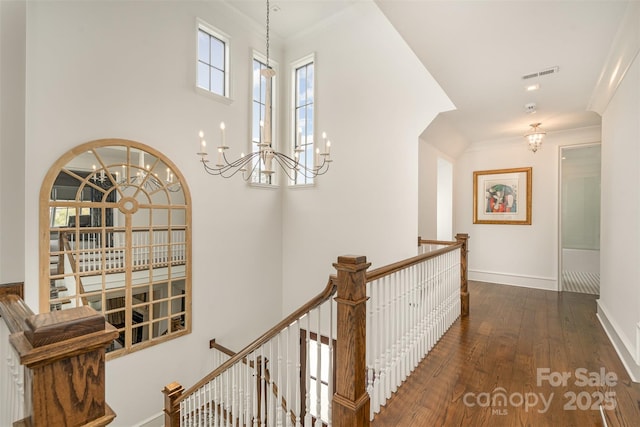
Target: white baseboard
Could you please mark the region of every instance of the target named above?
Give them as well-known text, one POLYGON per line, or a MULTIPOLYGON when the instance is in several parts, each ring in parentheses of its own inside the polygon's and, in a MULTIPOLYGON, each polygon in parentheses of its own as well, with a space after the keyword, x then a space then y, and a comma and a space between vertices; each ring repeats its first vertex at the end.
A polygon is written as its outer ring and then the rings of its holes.
POLYGON ((507 274, 503 273, 474 270, 468 270, 468 279, 478 281, 501 284, 547 290, 558 291, 558 280, 555 278, 548 278, 532 276, 507 274))
POLYGON ((135 425, 135 427, 164 427, 164 412, 161 412, 148 418, 135 425))
MULTIPOLYGON (((640 365, 637 361, 637 357, 638 349, 622 336, 617 333, 617 328, 614 321, 613 322, 599 299, 597 301, 597 316, 618 355, 620 358, 631 379, 636 383, 640 382, 640 365)), ((640 325, 637 325, 636 335, 640 336, 640 325)))

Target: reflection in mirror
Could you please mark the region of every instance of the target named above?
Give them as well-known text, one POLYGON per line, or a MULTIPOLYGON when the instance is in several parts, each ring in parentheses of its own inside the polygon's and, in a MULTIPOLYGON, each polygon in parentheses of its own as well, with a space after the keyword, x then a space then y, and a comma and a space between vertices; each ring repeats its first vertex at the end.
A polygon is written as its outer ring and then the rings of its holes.
POLYGON ((101 140, 71 150, 52 167, 43 184, 41 194, 41 225, 48 230, 49 241, 41 242, 41 295, 48 295, 41 310, 61 310, 87 305, 104 314, 107 321, 118 329, 120 335, 109 347, 109 358, 118 355, 181 335, 190 331, 190 315, 187 301, 190 297, 190 215, 189 196, 180 174, 168 159, 146 146, 126 140, 101 140))

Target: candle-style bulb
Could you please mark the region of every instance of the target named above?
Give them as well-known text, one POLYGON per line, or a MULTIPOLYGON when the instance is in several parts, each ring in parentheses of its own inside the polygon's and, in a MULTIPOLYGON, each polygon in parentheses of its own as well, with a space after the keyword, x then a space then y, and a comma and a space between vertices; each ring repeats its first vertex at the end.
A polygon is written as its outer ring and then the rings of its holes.
POLYGON ((224 121, 220 123, 221 139, 221 147, 226 148, 225 126, 225 125, 224 121))
POLYGON ((199 138, 203 138, 204 137, 204 133, 201 129, 198 134, 199 136, 199 138))

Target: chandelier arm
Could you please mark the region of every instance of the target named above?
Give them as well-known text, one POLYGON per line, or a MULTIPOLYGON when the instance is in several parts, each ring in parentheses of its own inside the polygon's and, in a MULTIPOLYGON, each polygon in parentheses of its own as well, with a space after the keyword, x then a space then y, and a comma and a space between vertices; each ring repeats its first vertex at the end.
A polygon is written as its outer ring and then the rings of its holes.
MULTIPOLYGON (((283 163, 289 170, 295 170, 302 175, 307 178, 313 178, 318 175, 317 171, 321 168, 319 167, 313 167, 311 168, 302 164, 297 160, 285 154, 281 153, 276 153, 276 155, 279 159, 279 162, 282 168, 285 169, 283 163)), ((292 177, 288 172, 287 174, 291 180, 294 180, 296 176, 292 177)))
POLYGON ((253 152, 251 154, 247 156, 241 157, 229 163, 226 158, 226 156, 223 152, 223 157, 227 167, 234 168, 241 168, 247 164, 256 154, 257 153, 253 152))
POLYGON ((309 167, 302 165, 303 171, 304 169, 303 175, 308 178, 313 178, 320 175, 323 175, 328 169, 330 162, 326 160, 326 156, 322 156, 322 163, 313 167, 309 167))
POLYGON ((220 167, 211 167, 207 165, 205 161, 203 161, 204 168, 209 174, 214 175, 219 175, 225 178, 229 178, 233 176, 242 170, 244 166, 252 160, 258 153, 254 152, 247 156, 238 159, 230 163, 225 160, 227 164, 220 167), (226 172, 233 171, 230 173, 226 172))
POLYGON ((274 153, 274 158, 280 167, 290 180, 295 180, 295 164, 292 168, 290 165, 292 159, 285 155, 281 153, 274 153), (290 172, 294 172, 294 176, 291 175, 290 172))
MULTIPOLYGON (((253 164, 250 171, 245 178, 244 173, 243 175, 243 179, 248 182, 249 182, 256 172, 261 160, 260 156, 257 161, 253 164)), ((254 154, 258 155, 261 153, 257 152, 252 153, 254 154)), ((256 157, 255 155, 251 157, 253 158, 256 157)))
POLYGON ((299 161, 286 155, 286 154, 274 151, 274 156, 277 157, 280 161, 280 163, 285 165, 291 169, 295 168, 300 165, 299 161))
POLYGON ((299 173, 306 178, 314 178, 321 175, 325 174, 329 168, 330 162, 323 158, 323 161, 321 165, 310 167, 305 166, 286 155, 281 153, 276 153, 275 157, 278 159, 278 162, 285 172, 290 179, 294 180, 295 177, 290 175, 287 170, 295 170, 299 173), (284 164, 287 168, 283 167, 284 164))
POLYGON ((258 163, 258 161, 251 169, 251 173, 246 178, 244 174, 247 170, 247 165, 252 163, 252 160, 260 154, 256 152, 253 152, 247 156, 242 157, 238 159, 229 165, 228 169, 233 169, 233 173, 225 177, 229 178, 240 172, 242 172, 243 179, 246 181, 250 178, 254 170, 258 163))

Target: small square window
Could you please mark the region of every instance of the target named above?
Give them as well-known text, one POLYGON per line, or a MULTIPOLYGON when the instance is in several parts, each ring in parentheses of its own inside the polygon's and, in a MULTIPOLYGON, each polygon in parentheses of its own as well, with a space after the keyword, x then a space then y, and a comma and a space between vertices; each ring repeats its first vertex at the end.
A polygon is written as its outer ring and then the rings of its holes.
POLYGON ((220 32, 203 23, 199 23, 198 27, 197 50, 197 72, 196 83, 198 87, 215 94, 229 98, 229 38, 220 32))

